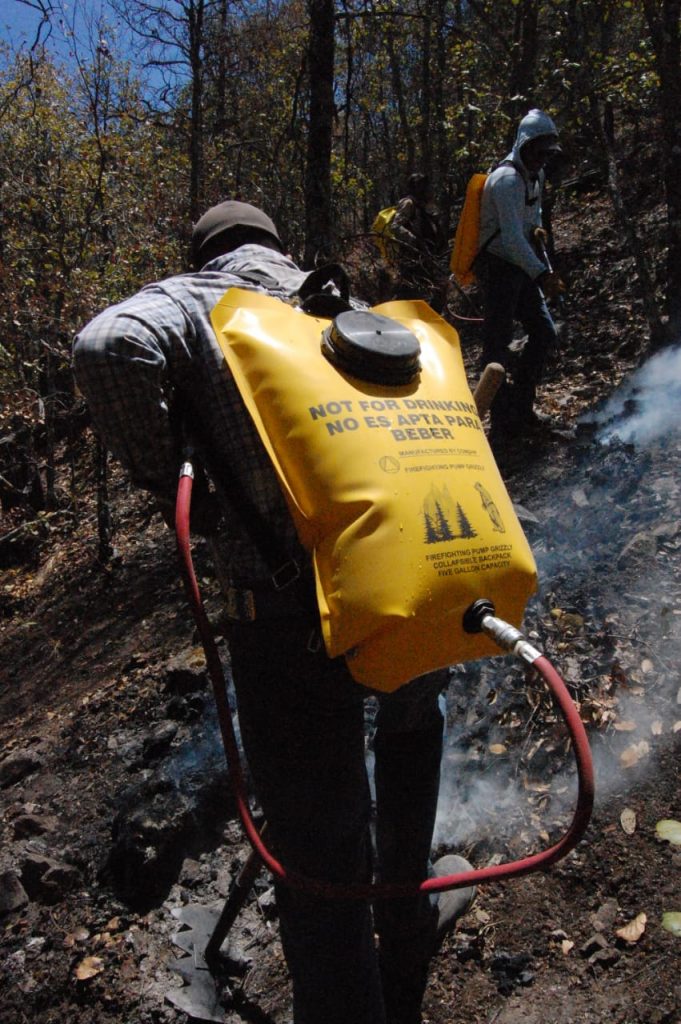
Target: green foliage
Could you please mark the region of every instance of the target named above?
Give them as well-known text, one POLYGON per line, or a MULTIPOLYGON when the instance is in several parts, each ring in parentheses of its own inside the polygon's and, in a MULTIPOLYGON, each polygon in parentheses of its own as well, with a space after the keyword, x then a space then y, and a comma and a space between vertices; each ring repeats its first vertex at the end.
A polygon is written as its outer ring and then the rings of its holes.
MULTIPOLYGON (((116 57, 117 46, 101 48, 97 30, 88 45, 74 45, 69 66, 57 62, 43 46, 15 54, 0 49, 0 370, 1 428, 12 419, 46 425, 74 402, 69 364, 72 335, 95 313, 151 280, 185 269, 191 221, 196 212, 228 196, 261 204, 278 224, 289 251, 298 259, 305 250, 306 161, 310 113, 307 56, 310 5, 304 0, 277 0, 244 4, 224 0, 106 0, 133 32, 129 62, 116 57), (156 71, 139 83, 149 59, 156 71)), ((666 193, 673 229, 681 206, 676 179, 668 172, 662 185, 655 143, 659 121, 668 135, 666 153, 678 153, 669 107, 663 111, 664 70, 659 51, 667 35, 655 33, 655 6, 600 0, 345 0, 336 4, 334 122, 329 188, 334 236, 328 248, 347 262, 368 297, 382 288, 375 252, 368 239, 375 214, 401 197, 408 173, 426 171, 451 238, 470 174, 486 170, 509 150, 519 118, 532 107, 542 107, 556 118, 572 175, 613 168, 613 143, 605 153, 604 130, 612 141, 626 128, 629 166, 640 167, 647 195, 666 193)))
MULTIPOLYGON (((72 332, 95 311, 150 280, 184 267, 195 187, 202 207, 230 195, 262 204, 277 221, 293 255, 303 252, 305 159, 309 115, 305 56, 308 34, 308 7, 304 0, 283 0, 245 5, 213 0, 200 4, 205 16, 199 38, 190 3, 172 3, 172 46, 155 43, 155 58, 178 58, 180 69, 167 83, 163 103, 156 92, 142 90, 127 64, 97 50, 67 69, 55 63, 46 52, 5 54, 0 77, 0 285, 3 301, 0 319, 5 355, 0 361, 0 374, 40 389, 43 355, 49 349, 65 365, 72 332)), ((380 0, 345 0, 337 5, 334 141, 330 184, 337 246, 342 250, 367 233, 377 210, 398 200, 411 171, 429 171, 437 201, 453 229, 469 176, 504 156, 512 140, 519 117, 534 105, 549 110, 557 120, 574 169, 599 157, 593 105, 605 104, 643 138, 660 88, 641 5, 624 5, 613 0, 542 0, 520 4, 512 0, 380 0)), ((167 4, 144 4, 148 37, 162 39, 169 26, 167 4)))
POLYGON ((232 196, 263 205, 278 224, 285 241, 295 254, 303 251, 304 121, 307 115, 307 101, 302 85, 302 62, 308 35, 304 0, 293 0, 281 4, 254 5, 244 13, 234 8, 224 23, 216 18, 210 23, 206 50, 205 97, 204 206, 232 196))
POLYGON ((100 89, 93 104, 92 75, 102 75, 102 68, 89 68, 85 76, 73 76, 44 57, 27 69, 27 59, 20 54, 0 75, 0 193, 2 197, 0 248, 2 301, 0 328, 12 358, 12 373, 29 386, 39 389, 43 354, 49 351, 66 366, 73 330, 105 303, 123 296, 147 277, 179 266, 181 258, 177 182, 183 168, 173 151, 165 151, 122 72, 120 78, 107 68, 106 90, 100 89), (126 109, 118 105, 125 94, 126 109))

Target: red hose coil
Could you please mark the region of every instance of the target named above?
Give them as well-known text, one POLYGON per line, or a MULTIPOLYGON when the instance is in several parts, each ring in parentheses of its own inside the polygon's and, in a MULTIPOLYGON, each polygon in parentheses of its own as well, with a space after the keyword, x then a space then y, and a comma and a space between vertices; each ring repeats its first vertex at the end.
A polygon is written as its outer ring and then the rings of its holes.
POLYGON ((284 867, 272 854, 262 840, 249 809, 245 781, 228 701, 221 661, 203 604, 192 561, 190 539, 190 511, 193 474, 189 463, 184 464, 179 480, 176 508, 176 538, 187 594, 204 650, 217 708, 218 718, 233 793, 244 830, 250 843, 275 878, 294 888, 326 898, 357 899, 396 898, 449 890, 491 881, 521 876, 550 866, 568 854, 582 838, 590 820, 594 797, 594 774, 589 742, 578 711, 561 677, 543 655, 535 659, 531 664, 542 676, 559 707, 572 739, 578 773, 578 798, 572 821, 564 835, 552 846, 538 853, 514 861, 457 874, 407 883, 359 883, 340 884, 307 877, 284 867))

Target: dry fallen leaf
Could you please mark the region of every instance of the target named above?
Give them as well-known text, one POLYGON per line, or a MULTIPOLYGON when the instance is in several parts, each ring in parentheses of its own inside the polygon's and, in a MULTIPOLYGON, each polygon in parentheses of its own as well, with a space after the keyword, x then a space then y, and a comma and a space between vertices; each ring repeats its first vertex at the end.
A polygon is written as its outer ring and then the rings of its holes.
POLYGON ((672 845, 681 846, 681 822, 673 819, 662 819, 656 823, 656 834, 660 839, 668 841, 672 845))
POLYGON ((644 933, 647 920, 647 915, 642 912, 637 915, 634 919, 621 928, 616 930, 616 935, 620 938, 629 943, 634 943, 638 941, 644 933))
POLYGON ((574 942, 568 939, 566 939, 561 942, 561 949, 564 955, 568 954, 574 946, 574 942))
POLYGON ((681 937, 681 912, 665 912, 662 917, 662 927, 676 936, 681 937))
POLYGON ((641 665, 641 671, 647 674, 654 671, 654 666, 653 662, 649 659, 644 659, 641 665))
POLYGON ((629 768, 635 766, 641 759, 649 753, 650 747, 647 741, 643 740, 626 748, 620 755, 620 762, 623 768, 629 768))
POLYGON ((673 728, 673 732, 676 733, 681 730, 681 720, 674 722, 673 728))
POLYGON ((497 755, 505 754, 507 751, 506 745, 499 743, 490 744, 488 748, 491 753, 497 755))
POLYGON ((555 617, 558 626, 561 632, 573 631, 581 629, 584 625, 584 618, 580 615, 576 613, 566 612, 562 611, 560 615, 555 617))
POLYGON ((63 943, 66 948, 71 948, 77 944, 75 943, 84 943, 90 936, 89 931, 83 927, 79 927, 73 932, 65 935, 63 943))
POLYGON ((637 823, 636 812, 630 808, 625 808, 620 815, 620 821, 623 831, 628 835, 632 835, 636 831, 637 823))
POLYGON ((94 956, 90 956, 83 959, 75 968, 75 977, 81 981, 87 980, 100 974, 104 969, 104 963, 101 958, 94 956))
POLYGON ((199 667, 205 663, 205 654, 202 647, 194 647, 192 650, 187 660, 188 665, 191 667, 199 667))
POLYGON ((629 720, 623 720, 614 722, 614 729, 617 731, 632 731, 636 730, 637 726, 636 722, 629 720))
POLYGON ((662 735, 663 731, 663 724, 660 720, 656 720, 651 723, 651 731, 653 735, 658 736, 662 735))
POLYGON ((550 784, 538 780, 528 779, 527 777, 523 777, 523 784, 524 788, 532 792, 535 792, 540 794, 544 794, 549 792, 551 788, 550 784))

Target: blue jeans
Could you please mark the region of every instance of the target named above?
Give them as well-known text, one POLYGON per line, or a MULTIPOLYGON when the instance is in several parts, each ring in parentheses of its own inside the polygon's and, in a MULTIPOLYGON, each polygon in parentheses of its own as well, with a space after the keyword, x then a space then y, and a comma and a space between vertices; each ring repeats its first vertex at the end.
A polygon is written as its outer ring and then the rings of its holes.
MULTIPOLYGON (((284 865, 315 878, 335 882, 366 882, 372 878, 371 799, 365 759, 364 703, 369 691, 353 681, 342 659, 329 660, 323 650, 313 653, 306 649, 311 627, 304 619, 295 618, 235 625, 230 634, 230 650, 242 740, 258 797, 268 822, 272 848, 284 865)), ((434 909, 428 897, 389 901, 377 912, 376 925, 381 949, 380 966, 374 939, 374 921, 367 901, 319 898, 276 884, 282 942, 293 983, 294 1024, 399 1024, 421 1020, 418 1010, 425 985, 428 943, 434 928, 434 909), (412 970, 411 1000, 416 1009, 408 1017, 392 1007, 393 981, 404 986, 404 971, 412 970)), ((391 695, 382 695, 375 723, 376 839, 378 876, 384 881, 420 881, 427 875, 438 793, 443 726, 439 695, 448 682, 446 670, 417 680, 391 695)))
POLYGON ((485 302, 484 312, 482 365, 497 361, 512 373, 512 383, 505 382, 496 397, 491 409, 492 423, 508 425, 522 424, 530 420, 538 383, 541 379, 548 355, 555 347, 557 338, 555 326, 540 287, 519 267, 490 253, 483 255, 482 279, 485 302), (519 321, 527 334, 527 341, 519 355, 512 360, 509 347, 512 341, 515 321, 519 321))

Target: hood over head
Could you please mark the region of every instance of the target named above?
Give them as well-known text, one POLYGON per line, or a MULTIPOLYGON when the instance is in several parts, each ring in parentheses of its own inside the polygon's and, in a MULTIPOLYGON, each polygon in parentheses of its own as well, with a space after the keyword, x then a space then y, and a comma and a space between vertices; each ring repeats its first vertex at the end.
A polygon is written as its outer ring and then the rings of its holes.
POLYGON ((525 115, 519 125, 512 153, 512 160, 522 162, 521 149, 527 142, 540 137, 547 137, 552 140, 551 151, 558 153, 562 151, 558 141, 558 131, 552 118, 538 108, 534 108, 525 115))

